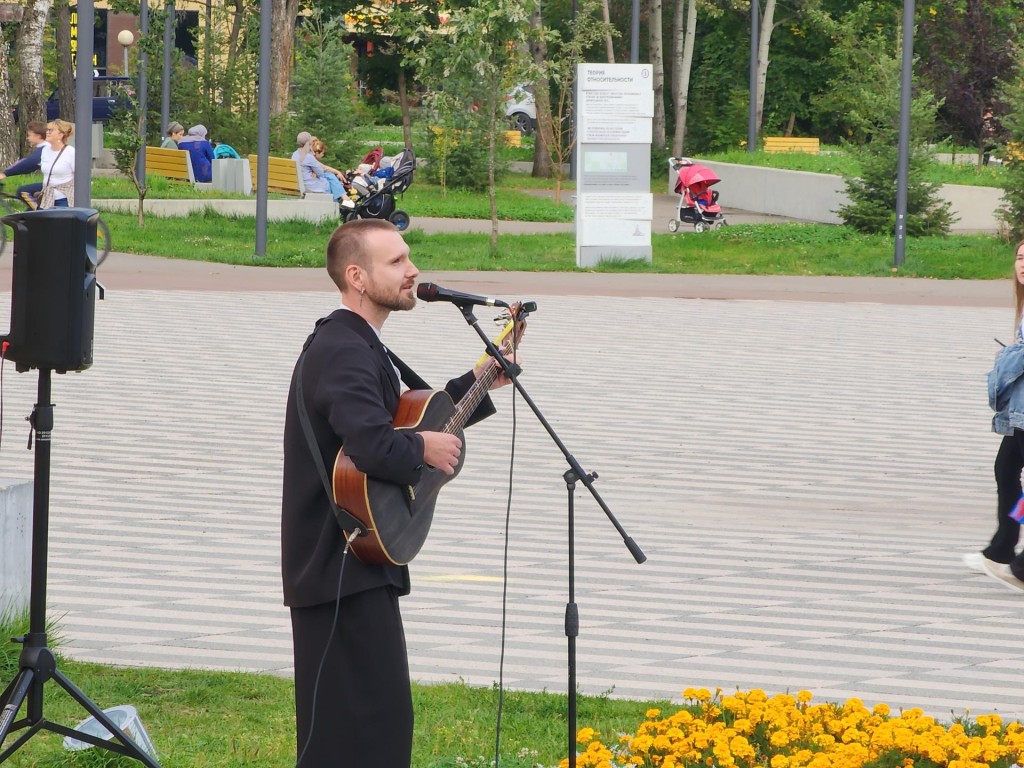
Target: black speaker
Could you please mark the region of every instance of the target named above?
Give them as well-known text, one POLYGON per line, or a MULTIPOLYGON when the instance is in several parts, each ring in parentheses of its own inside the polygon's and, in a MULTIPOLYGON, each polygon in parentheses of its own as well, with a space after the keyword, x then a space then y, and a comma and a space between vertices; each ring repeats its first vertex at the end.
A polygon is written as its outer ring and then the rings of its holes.
POLYGON ((95 314, 97 253, 96 242, 98 211, 84 208, 52 208, 44 210, 19 212, 5 216, 2 222, 14 230, 14 250, 10 332, 5 338, 9 345, 6 356, 15 362, 19 372, 33 368, 54 370, 60 373, 84 370, 92 365, 95 314))

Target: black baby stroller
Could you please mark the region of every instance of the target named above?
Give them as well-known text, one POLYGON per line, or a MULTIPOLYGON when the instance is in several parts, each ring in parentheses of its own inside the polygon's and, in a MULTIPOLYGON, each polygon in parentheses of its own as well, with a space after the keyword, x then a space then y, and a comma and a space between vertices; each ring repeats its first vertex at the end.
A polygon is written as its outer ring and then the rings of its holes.
POLYGON ((713 171, 686 158, 674 158, 669 158, 670 168, 678 173, 674 191, 680 195, 678 218, 669 220, 668 229, 674 234, 682 223, 692 224, 696 233, 728 225, 720 207, 717 203, 719 196, 718 191, 711 191, 710 187, 721 180, 713 171))
POLYGON ((343 197, 341 212, 344 222, 359 218, 369 218, 386 219, 392 222, 400 232, 408 228, 410 221, 409 215, 403 210, 396 208, 395 196, 404 193, 412 183, 416 163, 414 151, 410 148, 406 148, 393 157, 381 157, 377 168, 366 169, 366 162, 348 178, 350 207, 346 205, 343 197))

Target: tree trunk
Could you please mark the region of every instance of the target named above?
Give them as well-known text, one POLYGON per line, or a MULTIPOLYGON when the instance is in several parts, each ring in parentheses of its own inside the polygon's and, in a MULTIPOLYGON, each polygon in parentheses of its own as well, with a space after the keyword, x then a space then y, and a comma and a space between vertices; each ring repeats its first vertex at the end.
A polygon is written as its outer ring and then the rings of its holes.
POLYGON ((605 39, 606 52, 608 63, 615 63, 615 59, 610 15, 609 0, 601 0, 602 19, 605 26, 605 31, 604 35, 605 39))
MULTIPOLYGON (((240 58, 242 41, 241 32, 245 18, 245 5, 243 0, 233 0, 234 8, 231 12, 231 20, 227 42, 227 70, 221 95, 221 106, 230 108, 234 102, 234 95, 237 75, 236 70, 240 58)), ((225 2, 225 10, 228 6, 225 2)))
POLYGON ((272 37, 273 41, 271 59, 271 102, 270 113, 272 117, 282 114, 287 110, 289 99, 292 57, 293 57, 295 20, 298 12, 299 0, 272 0, 272 37))
MULTIPOLYGON (((538 178, 549 178, 552 174, 552 161, 547 139, 551 134, 551 130, 541 130, 540 125, 553 126, 547 74, 541 74, 534 85, 534 95, 538 126, 535 135, 532 176, 538 178)), ((541 33, 542 29, 541 4, 538 2, 530 21, 531 30, 535 33, 531 47, 532 58, 540 73, 546 73, 548 52, 545 39, 541 33)))
POLYGON ((654 94, 653 144, 657 151, 663 151, 666 145, 666 122, 664 100, 664 55, 662 21, 662 0, 649 0, 648 26, 650 59, 654 94))
POLYGON ((411 114, 410 106, 407 89, 406 73, 405 68, 400 66, 398 73, 398 86, 400 106, 402 115, 402 120, 404 147, 408 149, 412 147, 411 114))
POLYGON ((57 76, 58 96, 60 104, 60 118, 74 123, 75 104, 74 66, 72 62, 70 31, 70 10, 68 0, 55 0, 54 4, 55 14, 55 42, 57 61, 57 76))
POLYGON ((680 154, 685 144, 685 138, 688 110, 688 94, 692 71, 692 61, 696 35, 697 19, 697 0, 689 0, 686 21, 685 40, 683 50, 683 63, 681 71, 682 99, 682 105, 681 114, 679 119, 682 126, 682 132, 680 136, 680 154))
POLYGON ((771 36, 774 28, 774 13, 776 5, 776 0, 766 0, 759 33, 759 45, 757 65, 757 92, 755 118, 756 134, 760 134, 762 129, 764 101, 767 71, 769 61, 768 56, 771 36))
MULTIPOLYGON (((9 88, 0 88, 0 165, 5 168, 11 164, 19 157, 18 136, 14 123, 9 88)), ((7 84, 10 80, 10 70, 7 45, 0 45, 0 82, 7 84)), ((0 23, 0 35, 5 34, 4 25, 0 23)))
POLYGON ((17 35, 17 60, 20 74, 18 94, 19 104, 19 121, 22 128, 31 120, 46 121, 46 114, 43 71, 43 40, 47 17, 51 4, 51 0, 28 0, 17 35))

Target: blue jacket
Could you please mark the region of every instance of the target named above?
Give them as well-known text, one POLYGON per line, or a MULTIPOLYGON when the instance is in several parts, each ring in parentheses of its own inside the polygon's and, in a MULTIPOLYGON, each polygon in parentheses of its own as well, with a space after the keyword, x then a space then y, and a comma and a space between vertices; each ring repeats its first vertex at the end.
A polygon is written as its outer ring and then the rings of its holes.
POLYGON ((178 149, 190 151, 191 159, 195 180, 199 182, 212 182, 212 161, 214 157, 213 148, 209 141, 187 135, 178 142, 178 149))
POLYGON ((2 172, 7 176, 22 175, 32 173, 40 170, 40 163, 42 152, 42 143, 34 148, 26 157, 19 160, 2 172))
POLYGON ((993 370, 988 373, 988 384, 989 404, 995 413, 992 423, 993 431, 1003 435, 1012 435, 1015 429, 1024 429, 1024 343, 1017 342, 1001 350, 996 358, 993 370))

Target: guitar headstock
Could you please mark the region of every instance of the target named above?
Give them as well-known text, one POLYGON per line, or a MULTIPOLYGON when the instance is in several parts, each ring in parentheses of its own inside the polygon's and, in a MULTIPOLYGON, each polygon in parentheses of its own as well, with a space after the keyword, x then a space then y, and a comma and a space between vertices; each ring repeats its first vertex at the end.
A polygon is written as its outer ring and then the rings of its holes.
POLYGON ((537 310, 537 302, 515 302, 504 312, 495 319, 495 323, 503 325, 503 329, 495 340, 495 344, 504 352, 511 352, 517 347, 526 328, 526 320, 529 314, 537 310))

